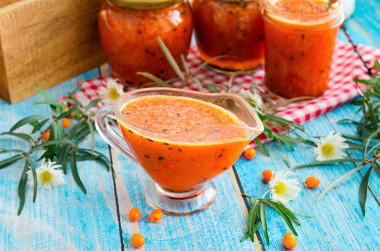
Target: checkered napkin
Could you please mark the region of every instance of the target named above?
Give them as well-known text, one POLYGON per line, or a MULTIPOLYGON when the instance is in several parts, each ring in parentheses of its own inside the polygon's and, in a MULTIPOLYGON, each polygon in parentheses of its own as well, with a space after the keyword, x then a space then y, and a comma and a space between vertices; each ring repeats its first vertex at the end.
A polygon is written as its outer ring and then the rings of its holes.
MULTIPOLYGON (((358 56, 350 44, 342 41, 338 40, 335 49, 330 77, 329 87, 323 96, 310 101, 294 103, 284 106, 277 110, 276 115, 289 120, 302 124, 350 100, 359 95, 359 89, 364 87, 362 86, 357 87, 352 79, 356 76, 363 78, 369 78, 364 67, 358 56)), ((77 98, 84 104, 85 104, 98 97, 98 89, 108 80, 113 79, 119 81, 112 76, 107 77, 98 78, 85 81, 80 92, 77 94, 77 98)), ((209 78, 216 79, 213 83, 227 86, 229 78, 229 76, 212 71, 206 68, 196 74, 197 79, 209 78)), ((380 59, 380 50, 364 45, 358 45, 358 49, 365 60, 372 66, 375 59, 380 59)), ((188 68, 191 71, 198 67, 202 62, 198 53, 197 46, 192 46, 187 59, 188 68)), ((252 78, 245 76, 240 76, 235 78, 235 83, 240 83, 233 87, 232 91, 236 92, 243 88, 248 90, 252 88, 251 82, 252 78)), ((264 74, 264 67, 253 73, 256 84, 263 86, 264 74)), ((185 89, 195 90, 199 90, 195 83, 186 85, 185 89)), ((205 86, 204 91, 212 92, 205 86)), ((180 83, 173 83, 174 87, 180 83)), ((128 91, 133 89, 129 87, 128 91)))

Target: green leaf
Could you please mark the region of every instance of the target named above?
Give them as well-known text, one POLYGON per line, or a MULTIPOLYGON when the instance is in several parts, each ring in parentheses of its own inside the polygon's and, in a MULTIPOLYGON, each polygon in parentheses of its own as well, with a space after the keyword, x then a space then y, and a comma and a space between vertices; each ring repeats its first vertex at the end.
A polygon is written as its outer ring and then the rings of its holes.
POLYGON ((244 234, 244 235, 240 240, 240 242, 242 242, 246 240, 246 239, 250 237, 249 236, 248 232, 244 234))
POLYGON ((32 172, 33 178, 33 204, 36 200, 37 192, 37 176, 34 163, 33 162, 30 158, 27 158, 26 160, 29 164, 30 168, 32 172))
POLYGON ((275 121, 281 123, 285 125, 290 125, 299 130, 303 131, 305 130, 303 126, 292 121, 285 119, 279 117, 274 115, 268 114, 266 114, 267 119, 273 121, 275 121))
POLYGON ((190 74, 188 67, 186 63, 186 62, 185 58, 183 54, 181 54, 181 60, 183 67, 184 68, 187 75, 189 76, 190 74))
POLYGON ((76 154, 75 150, 72 150, 72 152, 70 162, 70 166, 72 173, 73 177, 75 181, 85 194, 87 194, 87 193, 86 189, 79 176, 78 169, 77 171, 76 158, 76 154))
POLYGON ((293 225, 288 216, 275 202, 268 200, 262 200, 262 202, 266 204, 275 210, 284 220, 293 233, 297 236, 299 236, 298 235, 293 225))
POLYGON ((160 78, 159 78, 152 74, 144 72, 138 72, 135 74, 143 76, 151 80, 157 84, 161 86, 167 87, 171 87, 170 85, 160 78))
POLYGON ((256 215, 259 205, 259 200, 251 199, 251 207, 250 211, 248 215, 248 220, 247 224, 248 228, 248 233, 250 238, 253 243, 254 241, 254 234, 253 230, 254 224, 256 220, 256 215))
POLYGON ((95 132, 93 122, 89 116, 87 122, 87 123, 89 127, 90 131, 91 143, 91 154, 93 153, 95 146, 95 132))
POLYGON ((73 91, 69 93, 67 97, 70 98, 80 90, 84 83, 85 82, 82 82, 78 85, 77 86, 73 91))
POLYGON ((44 104, 50 105, 54 107, 57 107, 65 109, 63 108, 67 107, 63 104, 53 100, 42 100, 44 101, 40 101, 34 104, 35 105, 39 105, 41 104, 46 105, 44 104))
POLYGON ((35 125, 32 131, 32 135, 33 134, 41 129, 46 123, 47 121, 48 123, 49 119, 46 119, 42 121, 38 123, 37 123, 36 127, 35 125))
POLYGON ((28 178, 27 172, 28 170, 28 163, 29 162, 25 161, 24 168, 19 182, 18 189, 18 195, 20 200, 19 205, 18 211, 18 215, 20 215, 23 209, 25 202, 25 197, 26 185, 28 178))
POLYGON ((34 149, 37 150, 41 150, 45 148, 43 147, 59 144, 65 145, 63 144, 69 144, 73 147, 77 147, 77 144, 76 144, 71 140, 64 138, 62 139, 54 140, 50 140, 41 144, 37 145, 39 146, 34 149))
POLYGON ((259 138, 255 138, 254 140, 257 145, 261 148, 265 155, 269 157, 270 155, 270 153, 269 152, 259 138))
MULTIPOLYGON (((231 57, 230 56, 224 55, 220 56, 218 56, 210 59, 204 62, 200 65, 194 70, 192 71, 191 75, 194 76, 196 74, 203 68, 210 64, 211 62, 221 58, 231 57)), ((216 80, 214 79, 213 79, 214 81, 216 80)))
POLYGON ((380 72, 380 63, 378 59, 376 59, 374 65, 374 67, 378 70, 376 71, 380 72))
POLYGON ((0 169, 3 169, 11 165, 17 161, 23 158, 23 156, 21 155, 16 155, 14 156, 13 156, 4 160, 0 161, 0 169))
POLYGON ((51 100, 51 98, 49 94, 44 90, 40 88, 35 88, 35 90, 41 94, 41 95, 45 97, 46 100, 51 100))
POLYGON ((199 79, 194 77, 193 79, 197 86, 199 90, 199 91, 203 92, 204 90, 203 86, 199 80, 199 79))
MULTIPOLYGON (((48 141, 52 142, 50 141, 53 140, 59 140, 64 139, 64 133, 63 128, 61 125, 54 121, 51 125, 51 130, 50 139, 52 139, 48 141)), ((58 143, 56 143, 56 144, 52 146, 52 150, 58 155, 61 149, 62 144, 58 143)))
POLYGON ((69 153, 72 148, 68 146, 65 150, 64 153, 62 161, 62 169, 65 175, 67 172, 67 164, 69 153))
POLYGON ((84 113, 85 113, 90 109, 95 106, 95 105, 101 101, 101 99, 99 98, 95 98, 97 99, 92 100, 89 104, 84 107, 84 113))
POLYGON ((181 80, 184 80, 185 78, 182 73, 182 72, 179 67, 177 63, 164 43, 160 37, 158 37, 157 40, 159 44, 160 47, 169 63, 177 75, 181 80))
POLYGON ((62 113, 58 116, 57 116, 56 120, 61 120, 59 119, 65 118, 69 116, 70 116, 70 114, 78 109, 79 105, 77 105, 79 104, 75 105, 67 111, 62 113))
POLYGON ((287 208, 283 203, 274 201, 272 200, 267 200, 273 203, 278 209, 282 211, 288 216, 294 220, 299 222, 299 220, 290 209, 287 208))
POLYGON ((50 119, 50 117, 46 115, 33 115, 26 117, 20 120, 15 124, 13 126, 10 130, 10 132, 12 132, 21 127, 25 125, 33 122, 36 121, 44 119, 50 119))
POLYGON ((67 137, 68 139, 72 139, 76 138, 75 136, 76 134, 79 129, 84 129, 80 127, 82 126, 87 127, 84 123, 85 119, 80 119, 70 130, 67 137))
POLYGON ((209 88, 213 93, 220 93, 220 92, 214 85, 210 84, 205 84, 205 86, 209 88))
POLYGON ((262 203, 260 206, 260 217, 263 228, 263 230, 267 244, 269 245, 270 244, 268 232, 266 217, 265 212, 265 207, 262 203))
POLYGON ((359 189, 359 200, 361 209, 364 216, 365 216, 365 205, 367 198, 367 194, 369 179, 371 174, 374 167, 372 166, 371 166, 366 173, 361 182, 359 189))
POLYGON ((330 160, 318 161, 305 164, 295 165, 297 166, 292 167, 292 169, 296 169, 299 168, 315 166, 324 165, 328 165, 340 163, 344 163, 360 161, 361 162, 364 160, 362 159, 354 159, 348 158, 346 159, 336 159, 330 160))
POLYGON ((23 133, 19 133, 7 132, 3 132, 5 133, 1 133, 0 135, 7 135, 16 137, 21 139, 31 144, 33 143, 33 139, 29 134, 23 133))

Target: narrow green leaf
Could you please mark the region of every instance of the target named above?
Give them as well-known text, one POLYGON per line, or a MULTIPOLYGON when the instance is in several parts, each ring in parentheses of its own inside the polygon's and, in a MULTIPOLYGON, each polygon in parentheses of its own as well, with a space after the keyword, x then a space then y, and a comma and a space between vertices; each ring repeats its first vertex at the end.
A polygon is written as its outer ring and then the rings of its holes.
POLYGON ((69 93, 67 97, 70 98, 80 90, 84 83, 85 82, 81 82, 81 83, 77 85, 77 86, 73 91, 69 93))
POLYGON ((135 74, 143 76, 151 80, 157 84, 158 85, 166 87, 171 87, 170 85, 160 78, 159 78, 152 74, 144 72, 138 72, 135 74))
POLYGON ((41 144, 37 145, 39 146, 34 149, 37 150, 41 150, 45 148, 43 147, 59 144, 65 145, 63 144, 69 144, 74 147, 77 147, 77 143, 76 145, 72 140, 69 140, 64 138, 62 139, 54 140, 50 140, 41 144))
POLYGON ((287 214, 281 209, 275 205, 272 201, 266 200, 262 200, 263 202, 275 210, 284 220, 293 233, 297 236, 299 236, 298 235, 294 227, 287 214))
POLYGON ((15 124, 13 126, 10 130, 10 132, 12 132, 21 127, 25 125, 33 122, 36 121, 44 119, 50 119, 50 117, 46 115, 33 115, 26 117, 20 120, 15 124))
POLYGON ((95 106, 95 105, 101 101, 101 99, 99 98, 95 98, 97 99, 92 100, 89 104, 84 107, 84 111, 83 112, 85 113, 90 109, 95 106))
POLYGON ((35 90, 41 94, 41 95, 45 97, 46 100, 51 100, 51 98, 49 94, 44 90, 40 88, 35 88, 35 90))
POLYGON ((310 163, 297 165, 292 168, 293 169, 301 168, 306 167, 316 166, 323 165, 328 165, 340 163, 344 163, 360 161, 361 162, 364 160, 362 159, 353 159, 350 158, 346 159, 338 159, 328 160, 312 162, 310 163))
POLYGON ((90 131, 91 143, 91 153, 92 155, 95 147, 95 132, 93 122, 89 116, 87 122, 87 123, 89 127, 90 131))
POLYGON ((30 144, 34 143, 33 142, 33 139, 29 134, 23 133, 6 132, 5 132, 0 134, 1 135, 7 135, 16 137, 21 139, 29 143, 30 144))
POLYGON ((4 160, 0 161, 0 169, 3 169, 11 165, 17 161, 23 158, 23 156, 21 155, 16 155, 14 156, 13 156, 4 160))
POLYGON ((183 54, 181 54, 181 60, 183 67, 184 68, 187 75, 188 77, 190 74, 187 64, 186 63, 186 62, 185 58, 183 54))
POLYGON ((271 114, 266 114, 266 115, 269 120, 278 122, 286 125, 290 125, 302 131, 304 131, 305 130, 303 126, 292 121, 285 119, 279 117, 271 114))
POLYGON ((242 242, 249 238, 249 236, 248 232, 246 233, 245 233, 243 237, 240 239, 240 242, 242 242))
POLYGON ((248 215, 248 220, 247 224, 248 228, 248 233, 250 238, 253 243, 254 241, 254 236, 253 227, 256 220, 256 213, 259 205, 259 201, 257 200, 251 199, 251 207, 250 211, 248 215))
MULTIPOLYGON (((65 175, 66 173, 67 175, 67 164, 69 153, 72 148, 71 147, 67 147, 64 153, 62 161, 62 169, 65 175)), ((73 152, 72 154, 74 154, 73 152)))
POLYGON ((359 191, 359 200, 361 209, 364 216, 365 216, 365 205, 367 198, 368 185, 370 177, 371 174, 374 167, 372 166, 371 166, 366 173, 362 180, 360 184, 359 191))
POLYGON ((270 244, 268 232, 266 217, 265 212, 265 207, 262 203, 260 206, 260 219, 263 227, 263 231, 265 236, 266 242, 269 245, 270 244))
MULTIPOLYGON (((194 70, 192 71, 191 75, 193 76, 199 72, 200 70, 208 65, 212 62, 218 59, 229 57, 230 57, 232 56, 223 55, 222 56, 218 56, 210 59, 204 62, 200 65, 194 70)), ((213 79, 214 81, 216 80, 214 79, 213 79)))
MULTIPOLYGON (((52 140, 48 140, 51 142, 55 140, 59 140, 64 139, 64 133, 63 129, 61 125, 55 122, 52 122, 51 126, 51 130, 50 139, 52 140)), ((56 144, 52 146, 52 150, 58 155, 61 149, 62 144, 58 143, 56 143, 56 144)))
POLYGON ((20 215, 23 209, 25 202, 25 197, 26 185, 28 178, 27 172, 28 170, 28 163, 29 162, 25 161, 24 168, 19 182, 18 189, 18 195, 20 200, 19 205, 18 211, 18 215, 20 215))
POLYGON ((194 77, 193 79, 197 86, 199 90, 199 91, 203 92, 204 90, 203 86, 199 80, 199 79, 194 77))
POLYGON ((67 138, 70 139, 74 139, 75 137, 75 135, 80 128, 82 129, 81 126, 87 127, 86 126, 84 123, 85 119, 80 119, 70 130, 68 133, 68 134, 67 138))
POLYGON ((34 127, 32 131, 32 135, 33 134, 41 129, 46 123, 47 121, 48 123, 49 119, 44 119, 46 120, 43 120, 40 122, 35 126, 34 127))
POLYGON ((204 85, 209 88, 213 93, 220 93, 220 92, 214 85, 210 84, 209 85, 208 83, 204 85))
POLYGON ((270 153, 269 152, 259 138, 255 138, 254 140, 257 145, 261 148, 265 155, 269 157, 270 155, 270 153))
POLYGON ((65 105, 56 101, 52 100, 45 100, 37 102, 33 105, 39 105, 41 104, 46 105, 44 104, 50 105, 55 107, 64 108, 65 108, 65 105))
POLYGON ((30 158, 27 158, 26 160, 29 164, 29 166, 32 172, 33 178, 33 204, 36 200, 37 192, 37 176, 34 163, 33 162, 30 158))
POLYGON ((373 162, 374 169, 378 177, 380 178, 380 166, 377 162, 373 162))
POLYGON ((87 194, 87 193, 86 189, 79 176, 78 169, 77 171, 76 158, 76 153, 73 149, 72 152, 70 162, 70 166, 72 173, 73 177, 75 181, 85 194, 87 194))
POLYGON ((79 104, 75 105, 66 112, 61 113, 59 116, 57 116, 56 120, 61 120, 59 119, 65 118, 69 116, 70 116, 71 113, 76 111, 78 109, 79 105, 77 105, 79 104))
POLYGON ((284 212, 285 214, 291 218, 296 221, 299 221, 299 219, 295 216, 293 212, 283 204, 281 202, 277 202, 272 200, 268 200, 271 202, 280 210, 284 212))
POLYGON ((166 58, 173 69, 176 73, 178 77, 182 80, 184 80, 185 79, 177 63, 164 43, 160 37, 158 37, 157 40, 161 49, 165 55, 166 58))

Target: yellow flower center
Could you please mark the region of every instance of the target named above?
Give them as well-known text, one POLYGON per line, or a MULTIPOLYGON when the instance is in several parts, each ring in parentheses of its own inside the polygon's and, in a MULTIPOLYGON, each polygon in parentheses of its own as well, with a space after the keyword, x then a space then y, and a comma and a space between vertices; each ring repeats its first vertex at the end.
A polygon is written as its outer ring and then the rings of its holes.
POLYGON ((52 181, 53 177, 53 175, 48 171, 43 171, 40 175, 41 181, 44 183, 50 183, 52 181))
POLYGON ((112 100, 117 100, 119 98, 120 94, 118 92, 116 88, 111 88, 108 93, 109 98, 112 100))
POLYGON ((322 148, 322 152, 324 156, 331 156, 334 152, 335 149, 333 144, 329 143, 327 143, 323 145, 322 148))
POLYGON ((275 193, 278 195, 283 195, 287 190, 286 184, 282 182, 277 182, 276 186, 274 188, 275 193))

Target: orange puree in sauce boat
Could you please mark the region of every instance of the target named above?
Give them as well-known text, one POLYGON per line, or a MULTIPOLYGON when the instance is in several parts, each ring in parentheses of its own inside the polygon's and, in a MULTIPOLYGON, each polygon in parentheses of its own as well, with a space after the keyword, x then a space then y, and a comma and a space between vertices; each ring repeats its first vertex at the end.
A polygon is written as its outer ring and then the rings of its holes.
POLYGON ((247 136, 249 132, 243 129, 244 125, 234 114, 214 104, 191 98, 159 95, 135 98, 126 103, 121 111, 131 126, 119 121, 122 132, 133 154, 148 174, 164 189, 175 192, 185 192, 193 189, 216 176, 230 167, 239 156, 250 139, 247 136))
POLYGON ((265 26, 265 82, 267 87, 273 92, 281 96, 288 98, 303 96, 311 96, 316 97, 322 95, 328 86, 330 70, 336 39, 339 27, 342 22, 342 14, 338 3, 328 8, 327 1, 319 0, 268 0, 264 14, 265 26))

